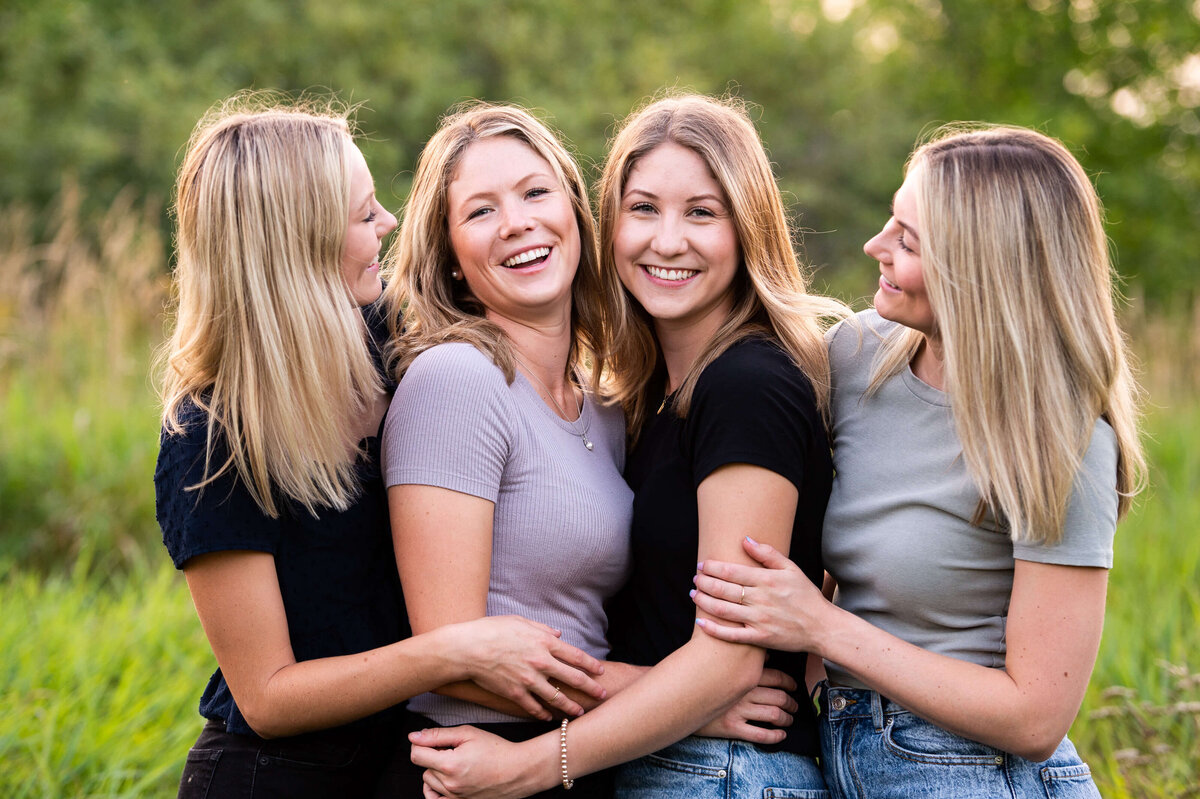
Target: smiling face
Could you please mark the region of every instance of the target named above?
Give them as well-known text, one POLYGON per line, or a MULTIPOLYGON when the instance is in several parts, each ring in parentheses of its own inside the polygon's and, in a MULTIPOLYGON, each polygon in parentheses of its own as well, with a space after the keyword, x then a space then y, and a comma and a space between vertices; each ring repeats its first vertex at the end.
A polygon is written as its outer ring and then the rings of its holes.
POLYGON ((912 170, 895 196, 891 216, 881 231, 864 245, 864 251, 880 263, 879 287, 874 297, 874 305, 880 316, 921 332, 928 336, 934 336, 935 321, 926 290, 921 259, 921 242, 918 227, 915 170, 912 170))
POLYGON ((448 226, 451 246, 460 271, 474 297, 485 307, 488 318, 495 320, 511 319, 522 322, 570 317, 571 287, 580 259, 580 234, 570 197, 550 164, 524 142, 512 136, 500 135, 475 141, 466 149, 452 176, 447 192, 448 226))
POLYGON ((733 306, 733 283, 740 261, 739 244, 727 197, 704 161, 693 151, 670 141, 659 145, 635 162, 625 182, 613 238, 613 255, 619 277, 626 288, 654 320, 658 331, 691 331, 705 342, 728 316, 733 306))
POLYGON ((341 264, 346 283, 355 301, 360 305, 367 305, 377 300, 383 290, 379 275, 379 254, 382 240, 397 224, 395 217, 380 205, 376 198, 372 177, 361 151, 347 139, 347 157, 350 163, 350 205, 348 225, 341 264))

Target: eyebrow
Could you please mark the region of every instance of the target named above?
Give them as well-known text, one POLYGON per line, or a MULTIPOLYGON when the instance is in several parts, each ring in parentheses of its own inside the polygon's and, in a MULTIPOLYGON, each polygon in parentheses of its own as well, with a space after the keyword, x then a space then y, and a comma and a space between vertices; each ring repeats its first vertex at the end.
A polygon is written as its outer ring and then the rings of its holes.
MULTIPOLYGON (((692 203, 704 200, 708 200, 719 204, 725 207, 726 203, 722 197, 709 193, 705 193, 691 196, 685 199, 685 203, 692 203)), ((659 197, 653 193, 643 189, 637 188, 632 188, 625 191, 625 196, 636 194, 641 195, 650 199, 659 199, 659 197)))
MULTIPOLYGON (((548 182, 561 187, 561 183, 556 175, 551 172, 537 171, 528 174, 512 184, 511 188, 518 188, 530 182, 548 182)), ((489 189, 477 192, 461 199, 455 205, 460 208, 478 200, 489 200, 507 189, 503 188, 499 192, 489 189)))

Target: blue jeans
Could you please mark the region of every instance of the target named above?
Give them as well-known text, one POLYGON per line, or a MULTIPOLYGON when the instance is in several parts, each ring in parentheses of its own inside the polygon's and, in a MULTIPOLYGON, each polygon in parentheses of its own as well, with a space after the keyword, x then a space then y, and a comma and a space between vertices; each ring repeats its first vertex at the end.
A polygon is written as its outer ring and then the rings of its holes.
POLYGON ((1051 758, 1038 764, 946 731, 872 691, 822 685, 819 727, 825 776, 833 795, 839 799, 870 799, 877 796, 892 799, 940 799, 947 796, 962 799, 1029 799, 1101 799, 1088 768, 1068 739, 1064 739, 1051 758))
POLYGON ((617 767, 615 798, 620 799, 828 799, 829 795, 819 768, 813 759, 787 752, 767 752, 752 744, 735 740, 691 736, 652 754, 617 767))

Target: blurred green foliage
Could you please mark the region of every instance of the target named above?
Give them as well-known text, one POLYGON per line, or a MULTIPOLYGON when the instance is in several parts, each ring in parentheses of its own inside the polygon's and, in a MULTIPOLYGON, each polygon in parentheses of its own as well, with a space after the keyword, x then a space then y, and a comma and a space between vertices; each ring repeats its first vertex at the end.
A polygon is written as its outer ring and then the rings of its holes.
POLYGON ((1110 213, 1111 234, 1131 290, 1153 301, 1191 300, 1193 258, 1200 246, 1200 116, 1200 2, 1188 0, 593 0, 585 4, 538 0, 407 0, 403 2, 206 0, 147 3, 134 0, 5 0, 0 18, 0 208, 17 203, 39 210, 48 207, 66 177, 79 182, 93 208, 104 208, 127 185, 156 203, 169 196, 175 166, 193 124, 211 104, 243 88, 330 91, 365 106, 359 115, 366 153, 386 203, 401 205, 419 149, 449 105, 470 98, 522 102, 548 115, 591 165, 602 159, 613 124, 653 92, 670 85, 713 93, 732 91, 757 105, 760 129, 805 230, 807 256, 842 293, 867 294, 874 267, 860 252, 861 243, 881 224, 907 152, 932 122, 972 119, 1031 125, 1065 140, 1095 175, 1110 213))

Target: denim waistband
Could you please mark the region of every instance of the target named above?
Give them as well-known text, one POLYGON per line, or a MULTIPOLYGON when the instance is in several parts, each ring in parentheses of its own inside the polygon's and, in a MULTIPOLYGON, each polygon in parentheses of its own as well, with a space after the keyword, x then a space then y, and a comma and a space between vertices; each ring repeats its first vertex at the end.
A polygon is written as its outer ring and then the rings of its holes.
POLYGON ((847 687, 830 686, 827 682, 821 682, 819 700, 822 715, 833 721, 863 718, 872 718, 875 728, 882 730, 886 717, 910 712, 898 704, 874 691, 847 687))

